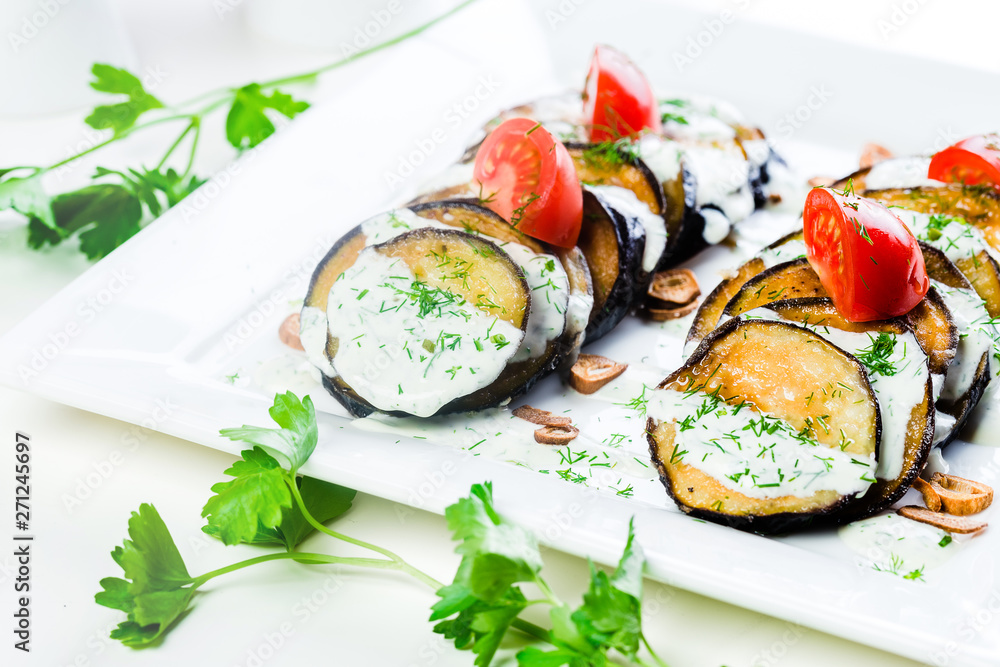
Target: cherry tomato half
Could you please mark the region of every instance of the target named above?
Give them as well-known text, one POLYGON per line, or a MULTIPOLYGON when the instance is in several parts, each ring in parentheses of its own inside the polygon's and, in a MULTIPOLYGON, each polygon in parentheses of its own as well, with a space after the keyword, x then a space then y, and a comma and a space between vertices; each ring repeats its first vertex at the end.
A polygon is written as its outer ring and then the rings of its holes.
POLYGON ((591 126, 590 137, 593 142, 616 140, 625 136, 634 136, 644 130, 659 132, 661 128, 660 114, 652 88, 639 68, 621 52, 609 46, 598 45, 595 49, 586 81, 584 95, 584 111, 586 122, 591 126))
POLYGON ((898 316, 908 312, 919 303, 929 289, 929 282, 922 254, 916 239, 903 222, 881 203, 847 192, 836 191, 829 188, 814 188, 807 196, 803 214, 804 232, 808 259, 841 314, 851 321, 862 322, 898 316))
POLYGON ((573 247, 578 239, 582 222, 582 191, 574 164, 566 148, 538 123, 526 118, 514 118, 504 122, 487 137, 478 151, 474 168, 474 177, 482 186, 484 204, 526 235, 562 247, 573 247))
POLYGON ((928 171, 928 177, 935 180, 962 183, 968 185, 989 185, 1000 188, 1000 135, 993 134, 971 136, 933 155, 928 171))

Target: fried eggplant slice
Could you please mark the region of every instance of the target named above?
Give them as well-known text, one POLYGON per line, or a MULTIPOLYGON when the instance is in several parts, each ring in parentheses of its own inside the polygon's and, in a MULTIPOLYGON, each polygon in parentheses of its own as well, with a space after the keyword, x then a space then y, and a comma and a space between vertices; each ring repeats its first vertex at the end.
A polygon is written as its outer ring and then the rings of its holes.
POLYGON ((646 289, 643 279, 642 259, 645 240, 645 229, 633 218, 622 215, 599 194, 585 188, 583 203, 583 223, 577 245, 585 258, 590 271, 593 288, 593 306, 586 331, 585 342, 589 343, 598 340, 613 329, 636 305, 646 289))
POLYGON ((369 246, 360 251, 354 263, 336 278, 328 294, 327 312, 328 328, 327 358, 336 372, 329 385, 338 399, 355 415, 376 409, 425 417, 451 411, 467 397, 492 385, 514 359, 526 334, 531 296, 523 271, 499 246, 483 238, 453 230, 426 227, 404 233, 378 245, 369 246))
MULTIPOLYGON (((550 254, 536 241, 522 235, 489 210, 469 202, 435 203, 378 215, 360 225, 342 238, 319 264, 311 282, 302 312, 302 339, 310 359, 322 373, 324 385, 356 416, 365 416, 375 408, 345 384, 329 361, 333 349, 328 331, 327 298, 334 283, 354 262, 365 247, 388 241, 412 230, 428 227, 441 230, 460 229, 500 245, 502 256, 510 256, 524 273, 535 300, 529 314, 521 346, 495 381, 453 401, 441 410, 447 412, 473 410, 499 404, 524 393, 536 382, 565 361, 572 363, 581 342, 592 304, 589 270, 581 253, 575 249, 550 254)), ((466 272, 464 267, 452 266, 451 274, 460 277, 466 272)))
MULTIPOLYGON (((900 318, 860 323, 851 322, 842 316, 829 298, 804 298, 781 301, 747 312, 744 317, 769 319, 774 317, 803 326, 826 339, 858 360, 864 367, 878 403, 882 428, 876 484, 846 513, 852 516, 865 516, 882 510, 900 498, 923 468, 934 441, 937 414, 933 400, 933 382, 927 358, 917 343, 906 319, 900 318)), ((847 390, 840 386, 829 391, 847 390)))
POLYGON ((841 523, 844 512, 875 483, 874 475, 881 430, 878 404, 863 366, 850 355, 809 330, 786 322, 732 319, 707 336, 689 360, 660 384, 648 403, 647 431, 651 455, 664 486, 683 512, 699 518, 758 533, 783 532, 817 524, 841 523), (830 387, 843 387, 841 392, 830 391, 830 387))

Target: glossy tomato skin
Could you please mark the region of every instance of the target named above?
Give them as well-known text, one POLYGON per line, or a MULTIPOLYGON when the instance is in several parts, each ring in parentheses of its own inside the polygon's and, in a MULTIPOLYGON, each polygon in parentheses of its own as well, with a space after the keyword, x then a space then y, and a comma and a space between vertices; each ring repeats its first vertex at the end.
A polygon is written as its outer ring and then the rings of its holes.
POLYGON ((989 185, 1000 189, 1000 138, 997 134, 973 135, 933 155, 928 171, 928 177, 935 180, 962 183, 968 185, 989 185))
POLYGON ((586 122, 591 126, 590 137, 593 142, 613 141, 625 136, 635 136, 645 130, 659 133, 662 128, 660 114, 653 91, 646 78, 639 68, 621 52, 609 46, 599 44, 595 49, 586 81, 584 95, 584 110, 586 122))
POLYGON ((864 322, 903 315, 917 305, 929 289, 929 279, 918 242, 903 222, 882 204, 866 198, 825 188, 814 188, 807 197, 803 214, 804 233, 808 259, 842 315, 853 322, 864 322))
POLYGON ((583 194, 574 164, 565 146, 532 119, 515 118, 504 122, 488 136, 479 149, 474 167, 474 178, 481 186, 485 205, 527 235, 560 247, 570 248, 576 245, 582 224, 583 194))

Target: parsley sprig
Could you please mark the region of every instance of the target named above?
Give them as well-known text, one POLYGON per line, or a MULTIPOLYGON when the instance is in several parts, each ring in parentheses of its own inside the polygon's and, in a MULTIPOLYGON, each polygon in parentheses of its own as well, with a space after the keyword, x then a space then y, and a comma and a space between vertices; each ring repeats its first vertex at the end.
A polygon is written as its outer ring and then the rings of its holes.
POLYGON ((77 236, 80 249, 91 261, 102 258, 137 233, 153 219, 195 191, 206 179, 192 173, 205 119, 225 108, 225 138, 239 152, 254 148, 276 131, 274 121, 279 115, 291 120, 308 108, 310 103, 294 98, 280 87, 313 82, 322 74, 345 66, 355 61, 414 37, 476 1, 466 0, 450 10, 398 36, 310 71, 267 81, 223 88, 177 104, 162 101, 147 90, 139 78, 126 70, 102 63, 93 64, 91 88, 108 96, 108 103, 96 106, 84 120, 91 128, 110 133, 104 140, 53 164, 0 167, 0 210, 11 210, 25 217, 28 229, 28 246, 35 249, 56 245, 77 236), (93 183, 72 191, 49 194, 42 179, 73 162, 149 128, 166 124, 179 125, 180 131, 153 168, 108 169, 100 166, 92 176, 93 183), (187 143, 187 156, 176 166, 169 166, 176 152, 187 143))
POLYGON ((156 645, 187 613, 205 584, 219 576, 272 561, 289 560, 311 567, 327 564, 401 571, 432 588, 439 599, 430 609, 435 632, 475 654, 474 665, 490 666, 507 633, 514 629, 549 645, 527 647, 516 654, 520 667, 606 667, 614 654, 642 667, 665 666, 648 645, 641 626, 642 583, 645 560, 630 523, 625 549, 616 569, 610 574, 591 565, 588 589, 576 609, 558 599, 540 574, 544 566, 536 539, 530 532, 506 519, 495 510, 491 483, 473 485, 469 494, 446 509, 445 516, 462 558, 451 584, 443 584, 386 549, 333 530, 324 524, 350 510, 355 491, 297 474, 317 446, 318 434, 314 407, 308 396, 301 400, 290 392, 277 395, 269 413, 279 428, 248 426, 221 430, 222 436, 251 445, 225 473, 232 479, 215 484, 201 515, 208 521, 202 530, 227 545, 246 544, 279 549, 196 576, 190 573, 163 519, 152 504, 142 504, 128 521, 128 539, 110 553, 124 575, 102 579, 96 602, 127 615, 110 636, 133 648, 156 645), (375 553, 379 557, 344 557, 298 550, 303 540, 316 531, 375 553), (534 604, 549 604, 552 628, 548 630, 519 617, 534 604), (530 599, 521 587, 528 585, 542 597, 530 599), (643 646, 651 658, 639 656, 643 646))
POLYGON ((557 597, 541 575, 543 563, 533 534, 501 517, 493 507, 492 486, 487 483, 473 486, 469 497, 459 501, 446 510, 448 525, 459 544, 456 550, 463 557, 453 582, 436 593, 441 599, 433 606, 432 621, 439 621, 433 631, 453 641, 458 648, 471 648, 477 656, 474 664, 483 667, 490 665, 501 640, 511 627, 516 627, 548 642, 553 648, 528 647, 517 654, 517 664, 521 667, 608 665, 609 653, 617 653, 637 665, 651 664, 639 656, 640 647, 645 645, 656 665, 664 665, 649 646, 641 630, 642 580, 645 560, 631 523, 624 552, 616 569, 610 575, 591 564, 589 587, 580 606, 574 609, 557 597), (549 604, 552 629, 548 631, 521 621, 519 614, 533 604, 549 604), (530 584, 541 593, 541 598, 529 599, 519 584, 530 584))

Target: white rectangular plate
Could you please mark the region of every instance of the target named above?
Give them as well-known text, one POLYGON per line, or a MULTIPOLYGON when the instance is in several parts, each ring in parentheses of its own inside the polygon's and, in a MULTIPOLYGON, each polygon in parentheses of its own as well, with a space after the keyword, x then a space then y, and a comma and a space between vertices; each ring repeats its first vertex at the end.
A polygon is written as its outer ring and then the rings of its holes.
MULTIPOLYGON (((704 22, 718 18, 650 2, 587 3, 548 2, 529 9, 517 3, 485 0, 427 35, 362 64, 368 73, 300 119, 97 265, 0 341, 0 381, 42 396, 235 453, 240 448, 218 436, 218 428, 246 423, 265 425, 270 388, 311 392, 320 408, 321 440, 307 473, 437 513, 478 481, 493 480, 500 508, 553 547, 612 564, 622 548, 628 521, 634 514, 653 577, 671 584, 926 662, 975 666, 996 665, 1000 645, 994 617, 1000 607, 1000 534, 988 531, 916 582, 874 571, 831 531, 770 540, 680 515, 651 476, 631 499, 573 484, 478 453, 356 429, 307 374, 285 366, 290 355, 276 341, 277 324, 298 305, 317 260, 339 235, 374 212, 406 200, 421 176, 431 175, 457 156, 477 126, 494 112, 547 90, 580 86, 594 41, 613 43, 631 54, 659 88, 706 93, 729 99, 766 130, 803 173, 845 174, 863 142, 876 138, 901 151, 929 151, 964 133, 992 129, 997 76, 850 47, 736 20, 714 34, 704 22), (396 192, 387 187, 387 172, 405 176, 396 192)), ((679 363, 678 339, 688 320, 656 326, 629 320, 591 351, 671 369, 679 363)), ((624 420, 622 409, 567 396, 556 378, 548 378, 529 395, 532 404, 575 411, 584 431, 600 432, 602 415, 638 437, 642 420, 624 420)), ((750 251, 749 239, 775 237, 788 217, 756 215, 738 247, 712 249, 692 262, 706 293, 718 279, 718 269, 734 265, 750 251)), ((1000 450, 959 442, 947 451, 955 471, 991 483, 1000 468, 1000 450)))

